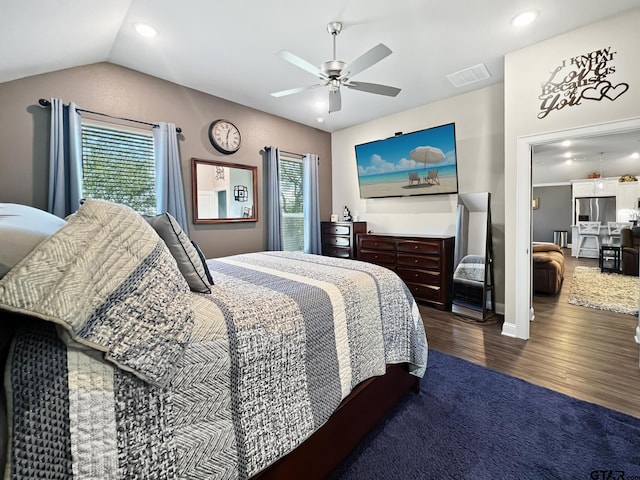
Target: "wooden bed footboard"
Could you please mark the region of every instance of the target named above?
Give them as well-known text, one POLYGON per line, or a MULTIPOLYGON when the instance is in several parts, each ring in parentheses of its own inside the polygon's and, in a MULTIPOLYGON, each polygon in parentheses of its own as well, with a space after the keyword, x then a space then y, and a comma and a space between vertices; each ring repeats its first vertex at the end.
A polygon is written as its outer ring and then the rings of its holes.
POLYGON ((387 365, 387 371, 385 375, 366 380, 355 388, 323 426, 297 448, 260 473, 254 476, 252 480, 324 479, 337 467, 360 442, 400 400, 408 391, 419 392, 419 377, 409 374, 407 364, 387 365))

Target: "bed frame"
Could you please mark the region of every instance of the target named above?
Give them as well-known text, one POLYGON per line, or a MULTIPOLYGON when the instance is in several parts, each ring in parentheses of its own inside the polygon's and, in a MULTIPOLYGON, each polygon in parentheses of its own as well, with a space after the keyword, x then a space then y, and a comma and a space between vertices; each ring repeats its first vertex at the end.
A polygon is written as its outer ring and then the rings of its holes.
POLYGON ((408 391, 419 392, 419 378, 409 373, 407 364, 387 365, 386 374, 366 380, 356 387, 345 399, 325 424, 297 448, 252 478, 252 480, 283 480, 304 478, 308 480, 323 479, 336 469, 340 464, 359 443, 402 398, 408 391))
MULTIPOLYGON (((252 480, 324 479, 333 471, 380 421, 409 391, 419 392, 420 379, 409 373, 407 364, 387 365, 386 375, 369 379, 361 383, 345 399, 324 425, 297 448, 252 478, 252 480)), ((30 319, 0 312, 1 329, 0 342, 0 366, 3 371, 11 336, 18 322, 24 323, 30 319)), ((0 413, 0 474, 4 471, 6 436, 7 432, 0 413)), ((0 387, 0 395, 4 395, 4 389, 0 387)), ((0 407, 5 403, 0 400, 0 407)))

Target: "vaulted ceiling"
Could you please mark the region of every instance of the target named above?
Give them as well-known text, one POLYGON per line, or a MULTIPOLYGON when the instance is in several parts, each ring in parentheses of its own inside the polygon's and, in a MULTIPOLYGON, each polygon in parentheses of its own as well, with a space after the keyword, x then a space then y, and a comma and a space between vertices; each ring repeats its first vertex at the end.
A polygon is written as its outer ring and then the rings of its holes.
POLYGON ((209 0, 190 0, 182 3, 168 0, 27 0, 20 2, 4 2, 0 16, 0 82, 71 67, 105 61, 127 67, 307 125, 330 132, 503 81, 503 57, 507 53, 612 15, 640 6, 640 0, 617 0, 613 2, 598 0, 494 0, 481 2, 476 0, 371 2, 366 0, 308 2, 292 0, 218 2, 209 0), (343 30, 337 38, 337 58, 348 63, 379 43, 385 43, 394 53, 355 76, 354 80, 390 85, 402 89, 396 98, 342 88, 342 110, 328 115, 328 86, 280 98, 273 97, 269 93, 318 83, 314 75, 285 61, 274 53, 284 49, 316 66, 333 58, 332 39, 326 28, 327 23, 337 20, 343 23, 343 30), (491 77, 465 87, 456 88, 447 80, 446 75, 483 63, 491 77), (515 15, 528 8, 538 9, 539 16, 533 24, 518 30, 509 23, 515 15), (137 22, 151 24, 159 34, 153 38, 142 38, 132 27, 137 22))

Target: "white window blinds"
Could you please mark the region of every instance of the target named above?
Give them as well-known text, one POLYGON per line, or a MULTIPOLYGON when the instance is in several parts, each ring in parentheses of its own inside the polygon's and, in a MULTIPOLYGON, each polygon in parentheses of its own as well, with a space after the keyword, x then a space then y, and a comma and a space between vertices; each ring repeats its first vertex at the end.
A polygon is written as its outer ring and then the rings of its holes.
POLYGON ((301 160, 281 156, 279 160, 280 168, 280 187, 282 224, 283 251, 303 251, 304 247, 304 228, 303 205, 303 165, 301 160))
POLYGON ((127 205, 143 215, 156 215, 155 163, 152 132, 137 131, 111 128, 100 125, 82 123, 83 174, 83 196, 111 201, 127 205))

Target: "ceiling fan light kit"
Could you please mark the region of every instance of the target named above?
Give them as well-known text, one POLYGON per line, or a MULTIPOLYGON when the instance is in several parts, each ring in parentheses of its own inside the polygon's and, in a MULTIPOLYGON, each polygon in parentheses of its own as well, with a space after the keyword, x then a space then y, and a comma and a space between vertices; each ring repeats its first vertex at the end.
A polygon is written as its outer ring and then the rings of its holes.
POLYGON ((328 87, 329 93, 329 113, 336 112, 341 109, 341 97, 340 88, 344 86, 351 89, 369 93, 394 97, 398 95, 401 89, 389 86, 365 82, 351 81, 352 77, 377 63, 392 53, 390 49, 381 43, 372 48, 349 64, 336 59, 336 37, 342 30, 342 23, 334 21, 327 24, 327 31, 333 36, 333 59, 323 63, 318 67, 285 50, 276 52, 282 59, 318 77, 321 83, 303 87, 294 88, 277 92, 270 94, 275 97, 280 97, 298 93, 320 87, 328 87))

